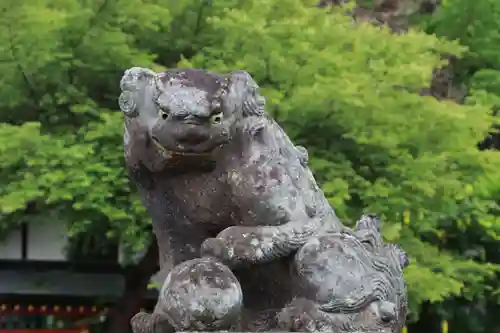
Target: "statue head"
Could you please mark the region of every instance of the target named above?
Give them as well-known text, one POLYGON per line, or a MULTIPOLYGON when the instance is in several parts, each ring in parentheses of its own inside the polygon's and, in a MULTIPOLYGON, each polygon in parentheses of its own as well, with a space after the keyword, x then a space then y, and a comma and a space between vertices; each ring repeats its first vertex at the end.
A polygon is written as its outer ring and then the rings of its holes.
POLYGON ((236 132, 235 125, 241 118, 251 115, 263 115, 265 101, 258 91, 258 86, 249 74, 243 71, 236 71, 226 76, 199 69, 178 69, 157 73, 147 69, 134 67, 126 70, 120 84, 122 92, 119 99, 120 108, 127 118, 126 122, 134 122, 136 127, 143 131, 154 147, 166 158, 174 157, 209 155, 231 141, 236 132))

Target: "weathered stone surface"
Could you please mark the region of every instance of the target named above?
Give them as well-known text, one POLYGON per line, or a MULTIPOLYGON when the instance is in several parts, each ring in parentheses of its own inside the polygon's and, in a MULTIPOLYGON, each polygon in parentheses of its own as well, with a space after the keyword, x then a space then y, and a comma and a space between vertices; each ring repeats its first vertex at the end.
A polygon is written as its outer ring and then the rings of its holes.
POLYGON ((339 233, 331 233, 313 238, 300 249, 294 257, 300 286, 296 293, 297 298, 278 315, 280 327, 295 331, 351 332, 358 330, 365 332, 375 331, 388 332, 399 331, 404 325, 406 313, 406 290, 402 271, 408 264, 408 259, 401 249, 391 244, 384 244, 379 231, 380 220, 375 215, 364 215, 358 222, 354 232, 347 229, 339 233))
POLYGON ((396 332, 401 328, 406 312, 406 293, 402 273, 407 260, 403 251, 391 245, 383 244, 378 230, 380 221, 374 216, 362 216, 354 232, 343 227, 320 189, 307 165, 308 157, 306 148, 295 146, 276 122, 264 114, 265 103, 256 83, 248 73, 240 70, 226 75, 195 69, 179 69, 156 73, 148 69, 135 67, 126 71, 121 82, 120 107, 125 115, 124 149, 127 168, 153 221, 153 228, 159 245, 161 274, 165 281, 158 304, 153 314, 139 313, 131 320, 134 333, 167 332, 187 330, 220 330, 241 331, 270 330, 349 332, 364 331, 396 332))

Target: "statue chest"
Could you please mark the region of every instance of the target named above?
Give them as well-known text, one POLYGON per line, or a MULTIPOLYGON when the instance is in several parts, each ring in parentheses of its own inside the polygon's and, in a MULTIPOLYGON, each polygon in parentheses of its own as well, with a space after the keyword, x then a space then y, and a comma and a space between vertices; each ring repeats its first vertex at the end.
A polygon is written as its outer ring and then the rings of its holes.
POLYGON ((180 176, 160 182, 156 182, 156 195, 163 203, 157 206, 157 215, 159 220, 163 219, 168 220, 168 224, 174 226, 178 224, 182 225, 191 224, 199 228, 205 225, 208 230, 216 230, 213 232, 218 232, 230 224, 234 211, 230 194, 225 187, 224 183, 215 174, 209 174, 205 175, 197 176, 190 175, 180 176))
POLYGON ((241 224, 250 226, 266 224, 267 225, 279 225, 290 219, 290 214, 297 208, 297 204, 299 193, 293 180, 290 176, 287 164, 279 157, 262 155, 250 160, 246 163, 242 163, 233 168, 229 168, 227 172, 227 183, 232 194, 232 198, 241 213, 242 219, 241 224))

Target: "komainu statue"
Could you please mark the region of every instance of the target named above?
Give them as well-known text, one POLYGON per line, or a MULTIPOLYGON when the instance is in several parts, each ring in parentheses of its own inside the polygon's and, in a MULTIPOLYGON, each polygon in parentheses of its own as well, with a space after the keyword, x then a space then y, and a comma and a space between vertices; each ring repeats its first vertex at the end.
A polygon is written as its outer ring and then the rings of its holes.
POLYGON ((308 167, 308 155, 305 148, 294 145, 277 123, 265 114, 265 101, 256 83, 247 72, 238 71, 225 75, 198 69, 173 69, 158 73, 148 69, 134 67, 126 70, 121 82, 120 108, 125 115, 124 143, 126 166, 152 219, 153 227, 159 247, 160 275, 164 281, 154 313, 140 312, 130 320, 135 333, 161 333, 185 331, 252 331, 399 332, 404 324, 406 313, 406 292, 402 270, 409 262, 404 252, 396 246, 383 243, 380 233, 380 220, 374 215, 362 215, 354 231, 343 226, 321 191, 308 167))

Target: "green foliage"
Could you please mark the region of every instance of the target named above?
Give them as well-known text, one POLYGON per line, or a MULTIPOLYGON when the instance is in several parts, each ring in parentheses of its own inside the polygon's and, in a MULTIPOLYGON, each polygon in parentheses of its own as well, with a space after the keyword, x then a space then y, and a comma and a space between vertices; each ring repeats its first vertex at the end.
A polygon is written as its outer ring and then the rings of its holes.
POLYGON ((149 220, 134 193, 123 168, 122 133, 123 128, 121 115, 106 108, 116 108, 119 80, 124 69, 136 65, 154 67, 154 55, 136 47, 136 41, 145 37, 158 38, 160 29, 169 24, 169 11, 155 3, 146 4, 139 0, 129 1, 124 5, 113 2, 48 1, 2 2, 9 15, 1 15, 0 41, 0 68, 2 75, 0 86, 0 119, 4 121, 1 132, 0 150, 6 158, 2 160, 2 186, 0 201, 3 231, 23 220, 19 217, 28 203, 36 203, 40 216, 50 214, 68 222, 70 235, 90 231, 102 224, 110 224, 109 237, 122 239, 131 248, 142 249, 150 235, 143 231, 149 220))
POLYGON ((454 68, 455 72, 461 80, 468 84, 472 97, 495 106, 499 105, 498 96, 500 92, 500 69, 499 65, 500 61, 500 2, 493 0, 468 1, 464 0, 449 0, 444 2, 437 14, 424 21, 423 26, 427 31, 450 39, 457 40, 463 45, 467 47, 467 52, 464 57, 458 60, 454 68))
POLYGON ((250 71, 264 87, 272 111, 296 141, 307 146, 313 154, 311 164, 326 194, 345 222, 355 218, 363 211, 375 211, 383 216, 393 240, 402 243, 414 261, 407 271, 413 311, 423 301, 439 302, 450 296, 472 291, 481 293, 484 279, 492 275, 495 267, 463 258, 458 254, 438 250, 447 233, 441 226, 442 219, 460 219, 466 214, 474 214, 490 222, 493 237, 498 238, 498 219, 491 224, 490 207, 495 203, 475 185, 487 174, 496 174, 497 155, 476 150, 476 143, 486 136, 492 122, 488 107, 477 104, 464 106, 420 96, 419 91, 429 84, 433 69, 442 65, 441 53, 461 55, 463 49, 456 44, 414 31, 398 36, 362 23, 354 29, 351 20, 338 10, 328 16, 320 9, 305 9, 301 1, 252 1, 207 18, 214 35, 220 37, 198 55, 181 63, 186 66, 207 67, 222 71, 244 68, 250 71), (411 212, 410 224, 403 223, 404 212, 411 212), (423 242, 419 238, 433 239, 433 245, 423 242))
MULTIPOLYGON (((468 255, 480 243, 467 235, 472 231, 486 242, 499 241, 500 223, 494 212, 497 208, 494 200, 500 183, 497 154, 491 151, 478 151, 477 145, 489 132, 494 121, 490 107, 498 104, 494 92, 500 82, 492 72, 475 73, 475 92, 464 106, 419 95, 420 91, 429 85, 433 70, 443 65, 442 54, 477 58, 487 43, 478 41, 476 50, 414 30, 400 36, 366 24, 355 25, 342 9, 314 9, 314 1, 291 0, 149 1, 107 2, 67 0, 9 1, 1 3, 9 13, 0 17, 0 121, 0 184, 0 233, 18 223, 28 204, 35 202, 39 216, 51 215, 67 221, 70 235, 100 230, 105 223, 110 238, 120 238, 133 252, 143 249, 149 235, 146 231, 149 222, 123 169, 122 134, 122 116, 115 110, 119 79, 125 69, 132 66, 144 66, 159 70, 165 66, 203 67, 225 72, 241 68, 251 72, 261 85, 268 102, 268 110, 285 128, 295 141, 308 147, 315 175, 338 214, 348 225, 365 211, 377 212, 384 218, 384 236, 409 251, 412 261, 406 272, 414 318, 423 302, 441 303, 454 295, 474 301, 486 292, 499 293, 490 282, 498 268, 486 258, 468 255), (454 244, 461 236, 467 240, 454 244)), ((495 56, 487 52, 484 56, 494 62, 495 56)))
MULTIPOLYGON (((436 14, 423 21, 423 27, 427 32, 458 41, 468 49, 462 57, 453 61, 452 67, 458 84, 465 84, 468 88, 467 104, 482 104, 490 107, 490 111, 495 117, 491 119, 489 136, 480 146, 484 149, 499 149, 498 122, 498 110, 500 106, 500 50, 499 46, 500 38, 500 2, 492 0, 467 1, 461 0, 447 0, 436 14)), ((482 216, 476 217, 474 211, 469 211, 467 219, 463 219, 461 224, 447 224, 448 242, 442 246, 467 254, 476 260, 499 264, 500 260, 498 253, 498 237, 500 226, 498 219, 498 208, 489 207, 482 216)), ((500 301, 500 286, 497 275, 490 278, 483 287, 484 294, 465 293, 462 297, 470 302, 447 303, 441 310, 447 317, 451 318, 469 332, 487 332, 495 329, 497 320, 494 314, 498 312, 500 301), (474 317, 475 321, 464 319, 474 317)), ((500 190, 497 172, 484 173, 483 180, 476 183, 476 191, 482 191, 483 196, 488 192, 490 197, 497 200, 500 190)), ((469 200, 475 203, 477 199, 474 195, 469 200)))

